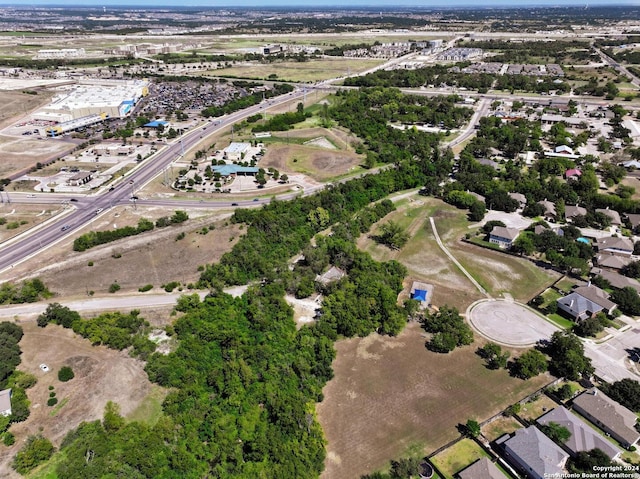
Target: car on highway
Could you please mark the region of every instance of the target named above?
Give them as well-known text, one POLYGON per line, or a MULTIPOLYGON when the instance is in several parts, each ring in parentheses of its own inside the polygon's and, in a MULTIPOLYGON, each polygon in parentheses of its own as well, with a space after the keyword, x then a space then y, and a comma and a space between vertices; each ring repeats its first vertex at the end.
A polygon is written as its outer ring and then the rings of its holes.
POLYGON ((231 206, 238 206, 238 203, 231 203, 231 206))
POLYGON ((29 194, 28 197, 30 198, 34 198, 37 196, 34 194, 29 194))
POLYGON ((64 225, 61 229, 61 231, 65 231, 67 230, 72 226, 68 225, 64 225))
POLYGON ((96 215, 100 214, 103 210, 103 208, 98 208, 95 212, 96 215))
POLYGON ((77 202, 79 201, 75 198, 71 198, 70 201, 71 202, 77 202))
POLYGON ((115 186, 111 186, 108 191, 110 192, 114 190, 115 188, 115 186))
POLYGON ((259 198, 254 198, 253 200, 254 202, 258 202, 259 200, 259 198))
POLYGON ((137 201, 139 199, 138 196, 131 196, 129 200, 133 202, 133 201, 137 201))

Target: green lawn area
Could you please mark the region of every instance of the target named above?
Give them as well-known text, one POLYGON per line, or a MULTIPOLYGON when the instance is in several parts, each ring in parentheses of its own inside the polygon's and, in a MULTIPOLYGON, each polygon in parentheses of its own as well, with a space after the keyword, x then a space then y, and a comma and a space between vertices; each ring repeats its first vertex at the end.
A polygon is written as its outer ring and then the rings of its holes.
POLYGON ((454 445, 435 456, 430 459, 442 473, 446 479, 452 479, 455 474, 468 466, 480 458, 489 456, 476 442, 468 438, 466 438, 459 441, 454 445))
POLYGON ((163 413, 162 408, 162 403, 168 392, 167 390, 154 384, 146 398, 139 404, 137 408, 128 415, 127 420, 132 421, 145 422, 151 426, 155 425, 163 413))
POLYGON ((573 329, 574 323, 557 313, 547 314, 546 316, 549 321, 561 328, 569 330, 573 329))
POLYGON ((576 284, 575 281, 570 278, 564 277, 566 278, 561 279, 556 285, 556 287, 560 290, 567 292, 571 290, 576 284))
POLYGON ((58 451, 52 456, 50 460, 35 469, 25 477, 29 479, 60 479, 55 470, 60 462, 65 459, 66 453, 64 452, 60 452, 58 451))

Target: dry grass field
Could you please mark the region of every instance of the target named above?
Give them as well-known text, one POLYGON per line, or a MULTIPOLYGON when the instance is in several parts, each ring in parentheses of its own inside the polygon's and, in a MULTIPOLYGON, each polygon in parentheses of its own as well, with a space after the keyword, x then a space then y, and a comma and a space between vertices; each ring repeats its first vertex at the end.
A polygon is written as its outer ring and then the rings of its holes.
POLYGON ((428 217, 433 216, 441 239, 448 249, 485 289, 496 297, 506 293, 525 302, 554 281, 557 274, 538 268, 530 261, 462 242, 461 238, 470 230, 465 210, 459 210, 437 199, 424 197, 415 194, 397 203, 398 209, 379 222, 371 230, 374 235, 381 224, 391 220, 402 226, 411 235, 408 242, 400 251, 394 251, 375 243, 367 234, 361 237, 357 245, 378 260, 396 259, 409 269, 409 280, 421 280, 434 285, 433 304, 440 306, 444 304, 455 305, 461 312, 474 301, 483 297, 440 249, 435 241, 428 217))
POLYGON ((327 59, 321 59, 305 62, 285 61, 266 64, 259 63, 237 64, 231 67, 209 71, 210 75, 246 78, 265 79, 269 78, 287 81, 300 82, 314 82, 332 78, 356 74, 380 65, 383 61, 375 59, 358 59, 338 57, 327 59))
POLYGON ((17 235, 22 233, 28 229, 45 221, 62 212, 64 208, 60 205, 43 204, 41 205, 30 205, 2 202, 0 205, 0 218, 4 224, 0 224, 0 242, 5 241, 17 235))
MULTIPOLYGON (((15 276, 38 276, 57 294, 63 297, 85 295, 90 291, 100 294, 107 293, 109 286, 116 281, 121 287, 121 292, 137 291, 140 286, 152 284, 157 288, 170 281, 178 281, 184 284, 195 281, 199 278, 198 266, 218 261, 224 252, 229 251, 242 233, 238 226, 224 226, 225 221, 215 217, 194 218, 183 225, 164 228, 96 247, 82 253, 72 251, 73 240, 80 232, 45 252, 15 268, 15 276), (204 234, 203 228, 215 224, 215 229, 204 234), (176 237, 182 232, 186 233, 184 238, 176 242, 176 237)), ((136 224, 140 217, 154 219, 171 213, 171 211, 126 208, 112 210, 102 216, 82 233, 91 229, 102 230, 136 224)))
POLYGON ((511 417, 501 417, 482 427, 482 435, 489 441, 494 441, 505 434, 509 434, 522 427, 522 425, 515 419, 511 417))
POLYGON ((69 143, 60 140, 55 140, 51 139, 43 140, 37 140, 34 138, 24 139, 26 138, 4 136, 0 135, 0 178, 4 178, 33 166, 38 162, 42 162, 52 158, 56 158, 63 155, 76 145, 69 143))
POLYGON ((480 458, 489 456, 476 442, 468 438, 459 441, 454 445, 431 458, 431 460, 444 475, 444 479, 452 479, 454 475, 480 458))
POLYGON ((0 448, 0 477, 21 477, 9 469, 9 460, 20 448, 28 435, 41 433, 58 447, 67 432, 76 427, 83 421, 90 421, 102 418, 105 404, 110 400, 119 404, 123 415, 128 415, 136 411, 153 389, 143 369, 145 363, 129 357, 126 353, 108 349, 102 346, 92 346, 88 340, 78 337, 71 331, 55 325, 50 325, 43 329, 32 323, 23 323, 24 335, 20 343, 23 354, 19 369, 36 375, 38 383, 28 391, 31 414, 27 421, 13 425, 10 431, 16 435, 15 446, 0 448), (75 378, 65 383, 58 381, 57 372, 64 365, 71 366, 75 374, 75 378), (59 403, 53 407, 47 406, 50 385, 54 387, 59 403), (47 364, 51 370, 45 373, 38 368, 41 363, 47 364))
POLYGON ((319 420, 324 430, 328 443, 323 479, 352 479, 382 468, 392 459, 402 456, 411 445, 421 444, 425 455, 459 435, 456 426, 470 418, 481 420, 490 417, 514 402, 539 388, 550 380, 545 374, 527 382, 509 377, 506 371, 492 371, 487 369, 475 353, 475 345, 463 348, 446 355, 430 352, 425 347, 425 335, 417 323, 411 323, 397 338, 385 337, 373 334, 368 337, 338 341, 336 345, 337 357, 333 364, 335 376, 324 388, 324 401, 317 406, 319 420))

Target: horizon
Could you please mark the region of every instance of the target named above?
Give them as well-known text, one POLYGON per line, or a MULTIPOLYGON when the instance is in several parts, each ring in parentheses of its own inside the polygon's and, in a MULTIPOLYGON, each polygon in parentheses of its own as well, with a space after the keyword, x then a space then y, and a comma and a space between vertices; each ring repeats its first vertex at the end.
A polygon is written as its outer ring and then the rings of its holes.
POLYGON ((298 0, 236 0, 232 3, 228 0, 190 0, 183 2, 176 0, 106 0, 91 6, 81 3, 77 0, 32 0, 27 3, 5 2, 0 2, 0 7, 70 7, 92 9, 107 7, 149 8, 186 7, 231 8, 290 8, 298 10, 325 8, 337 8, 345 10, 351 10, 355 8, 379 8, 383 9, 414 8, 426 9, 435 8, 453 9, 458 8, 488 9, 497 8, 516 9, 546 7, 552 8, 573 7, 640 7, 640 0, 616 0, 612 1, 600 0, 591 1, 585 0, 534 0, 514 5, 512 0, 487 0, 480 6, 470 0, 400 0, 390 5, 387 0, 353 0, 348 7, 336 0, 317 0, 313 6, 301 6, 298 0))

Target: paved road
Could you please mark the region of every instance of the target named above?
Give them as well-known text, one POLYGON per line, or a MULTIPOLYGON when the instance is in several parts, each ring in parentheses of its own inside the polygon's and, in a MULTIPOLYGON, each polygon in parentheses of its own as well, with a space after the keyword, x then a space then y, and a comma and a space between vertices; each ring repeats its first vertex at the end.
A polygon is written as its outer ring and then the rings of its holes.
MULTIPOLYGON (((247 117, 258 113, 265 105, 259 104, 209 122, 205 125, 189 132, 165 147, 126 176, 126 180, 120 183, 102 195, 77 198, 74 211, 61 218, 57 218, 37 230, 37 234, 32 234, 17 241, 3 245, 0 249, 0 273, 33 256, 89 223, 102 213, 119 204, 128 204, 136 189, 143 187, 181 155, 183 151, 187 151, 197 145, 204 135, 214 133, 247 117)), ((305 96, 305 91, 296 91, 270 100, 270 106, 276 106, 305 96)), ((208 204, 208 208, 226 208, 234 206, 232 201, 208 204)), ((260 199, 252 205, 270 201, 269 199, 260 199)), ((58 201, 66 196, 60 195, 56 197, 58 201)), ((12 197, 21 198, 25 196, 12 195, 12 197)))

